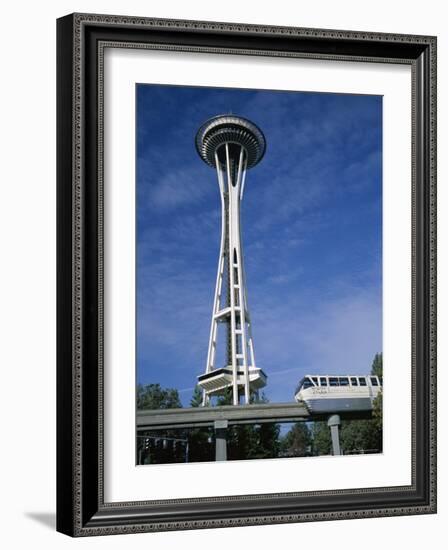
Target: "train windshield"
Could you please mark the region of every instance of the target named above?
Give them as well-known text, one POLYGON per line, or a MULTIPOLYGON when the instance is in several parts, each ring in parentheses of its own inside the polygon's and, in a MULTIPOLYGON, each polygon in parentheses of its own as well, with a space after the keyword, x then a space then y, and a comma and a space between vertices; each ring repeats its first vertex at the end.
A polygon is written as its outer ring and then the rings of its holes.
POLYGON ((315 386, 309 377, 304 377, 299 383, 296 389, 296 392, 294 393, 298 393, 300 390, 309 388, 313 386, 315 386))

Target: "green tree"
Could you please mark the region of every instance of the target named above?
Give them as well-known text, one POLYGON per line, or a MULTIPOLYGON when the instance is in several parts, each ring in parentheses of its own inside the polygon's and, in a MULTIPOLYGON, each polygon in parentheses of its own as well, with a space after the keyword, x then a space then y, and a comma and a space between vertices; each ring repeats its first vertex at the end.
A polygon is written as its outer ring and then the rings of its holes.
POLYGON ((216 405, 218 406, 231 405, 233 404, 233 388, 229 387, 227 387, 224 391, 222 395, 220 395, 217 399, 216 405))
MULTIPOLYGON (((207 427, 202 427, 200 428, 193 428, 188 430, 187 434, 189 445, 189 462, 194 462, 213 461, 214 457, 213 428, 207 427)), ((203 396, 203 392, 200 386, 196 384, 190 402, 190 407, 197 407, 202 406, 203 396)))
POLYGON ((382 401, 383 403, 382 394, 382 390, 380 390, 379 394, 374 400, 373 405, 372 420, 374 428, 380 433, 382 434, 382 416, 383 418, 382 409, 382 401))
POLYGON ((378 433, 374 426, 372 418, 368 420, 358 420, 342 421, 340 433, 340 442, 344 453, 371 451, 377 452, 382 450, 381 441, 378 437, 378 433))
POLYGON ((383 373, 383 360, 382 353, 376 353, 372 363, 371 370, 371 375, 375 375, 382 379, 383 373))
MULTIPOLYGON (((279 456, 280 448, 280 425, 276 423, 265 423, 257 425, 249 426, 244 427, 253 430, 248 439, 250 443, 247 450, 247 456, 244 458, 276 458, 279 456)), ((263 391, 260 395, 254 392, 251 396, 251 403, 268 404, 269 400, 263 391)))
MULTIPOLYGON (((368 420, 362 420, 344 421, 342 422, 340 438, 341 440, 341 446, 344 452, 363 451, 369 451, 382 452, 382 389, 373 402, 372 418, 368 420)), ((383 371, 383 362, 382 353, 376 353, 372 362, 370 374, 379 377, 382 381, 383 371)))
MULTIPOLYGON (((159 430, 149 431, 142 433, 137 433, 137 459, 138 463, 161 463, 184 462, 186 459, 187 440, 185 430, 176 429, 178 430, 159 430)), ((178 390, 173 388, 163 388, 158 384, 152 384, 144 385, 138 384, 136 392, 137 410, 143 410, 164 409, 181 408, 182 404, 179 397, 178 390)))
MULTIPOLYGON (((279 424, 273 423, 265 423, 257 425, 235 425, 228 427, 227 436, 228 460, 234 460, 272 458, 277 458, 280 450, 280 428, 279 424)), ((224 394, 218 398, 217 403, 218 406, 228 405, 232 404, 232 388, 227 388, 224 394)), ((267 396, 263 393, 259 397, 256 392, 251 392, 250 399, 250 404, 259 403, 269 403, 267 396)))
POLYGON ((312 450, 313 454, 318 455, 330 455, 332 451, 331 433, 326 421, 312 422, 310 432, 312 446, 312 450))
POLYGON ((143 385, 139 384, 137 387, 137 410, 160 409, 182 408, 182 404, 179 397, 178 390, 173 388, 168 388, 164 389, 158 384, 153 384, 143 385))
POLYGON ((298 422, 293 424, 289 431, 280 439, 280 446, 281 456, 286 457, 294 457, 307 456, 310 450, 312 438, 310 430, 305 422, 298 422))
MULTIPOLYGON (((379 393, 373 402, 372 420, 372 424, 379 450, 382 450, 383 418, 383 387, 381 386, 379 393)), ((376 354, 372 366, 372 374, 378 376, 381 382, 383 381, 383 357, 381 352, 380 354, 376 354)))
POLYGON ((196 385, 193 392, 192 397, 190 401, 190 406, 193 407, 197 407, 202 406, 203 398, 203 392, 202 388, 198 385, 196 385))

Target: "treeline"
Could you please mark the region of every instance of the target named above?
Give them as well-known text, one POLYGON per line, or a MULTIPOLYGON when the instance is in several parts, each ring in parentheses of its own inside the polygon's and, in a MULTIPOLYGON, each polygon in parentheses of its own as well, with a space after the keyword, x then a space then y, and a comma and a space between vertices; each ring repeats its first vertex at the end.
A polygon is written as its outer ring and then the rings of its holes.
MULTIPOLYGON (((227 433, 227 446, 228 460, 292 457, 327 455, 331 454, 331 435, 326 422, 299 422, 282 426, 278 423, 229 426, 227 433)), ((137 464, 213 461, 215 452, 214 428, 192 428, 187 429, 155 430, 137 434, 137 464)), ((374 401, 373 419, 363 420, 342 421, 340 432, 340 443, 344 454, 382 452, 382 392, 374 401)), ((178 390, 171 388, 163 388, 159 384, 137 385, 137 410, 182 408, 178 390)), ((371 374, 383 377, 382 354, 375 355, 371 368, 371 374)), ((190 403, 191 408, 201 406, 202 400, 202 390, 197 386, 194 391, 190 403)), ((217 405, 232 404, 231 391, 218 399, 217 405)), ((252 395, 251 402, 269 403, 267 397, 263 393, 259 399, 252 395)))

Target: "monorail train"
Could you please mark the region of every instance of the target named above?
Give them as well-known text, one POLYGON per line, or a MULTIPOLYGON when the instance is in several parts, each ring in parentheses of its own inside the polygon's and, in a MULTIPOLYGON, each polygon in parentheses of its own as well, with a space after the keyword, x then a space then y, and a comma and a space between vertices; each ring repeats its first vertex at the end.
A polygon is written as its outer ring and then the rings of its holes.
POLYGON ((370 375, 366 376, 340 375, 306 375, 300 382, 295 391, 295 400, 298 402, 303 402, 311 413, 335 413, 365 411, 372 410, 373 401, 380 391, 382 387, 382 381, 379 377, 370 375))

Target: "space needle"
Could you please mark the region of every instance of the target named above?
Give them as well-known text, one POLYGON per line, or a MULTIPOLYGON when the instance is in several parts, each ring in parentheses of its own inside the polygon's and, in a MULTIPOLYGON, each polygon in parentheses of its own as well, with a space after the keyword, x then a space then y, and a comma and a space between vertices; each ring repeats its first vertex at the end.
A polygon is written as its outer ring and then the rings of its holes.
POLYGON ((265 154, 266 142, 263 133, 254 123, 242 117, 231 115, 220 115, 207 120, 199 129, 196 136, 196 148, 202 160, 216 170, 221 200, 222 218, 220 250, 205 373, 198 377, 198 383, 203 391, 203 405, 209 404, 211 397, 225 395, 231 387, 232 405, 249 404, 251 392, 256 392, 267 384, 267 375, 256 366, 252 333, 252 325, 248 307, 241 234, 241 207, 247 170, 258 164, 265 154), (217 366, 218 344, 224 346, 224 366, 217 366), (220 327, 225 328, 225 336, 222 338, 220 327), (223 342, 217 342, 220 336, 223 342))

